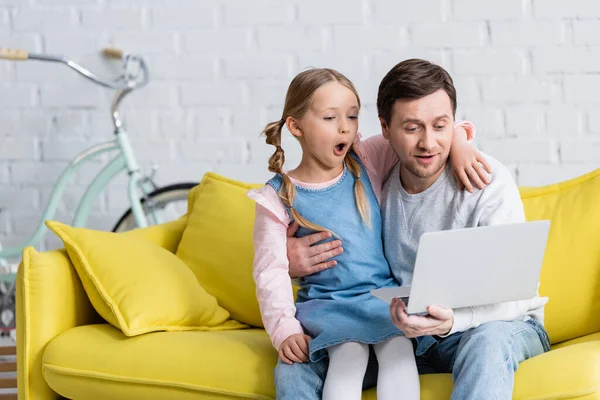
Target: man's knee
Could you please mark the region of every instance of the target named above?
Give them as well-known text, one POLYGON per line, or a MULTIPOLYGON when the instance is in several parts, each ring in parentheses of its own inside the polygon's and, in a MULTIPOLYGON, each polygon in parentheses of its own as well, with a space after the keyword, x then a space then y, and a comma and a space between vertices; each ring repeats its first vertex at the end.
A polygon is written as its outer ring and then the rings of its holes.
POLYGON ((295 398, 289 396, 301 393, 308 399, 314 398, 320 400, 320 395, 327 372, 327 360, 325 359, 315 363, 301 363, 285 364, 280 359, 275 369, 274 378, 277 394, 277 399, 295 398))

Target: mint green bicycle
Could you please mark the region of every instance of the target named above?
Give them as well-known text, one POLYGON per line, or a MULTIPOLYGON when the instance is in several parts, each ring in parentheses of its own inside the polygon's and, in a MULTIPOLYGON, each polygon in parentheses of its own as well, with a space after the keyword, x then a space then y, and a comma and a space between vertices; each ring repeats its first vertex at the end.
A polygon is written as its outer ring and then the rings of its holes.
MULTIPOLYGON (((125 53, 116 49, 105 49, 102 54, 108 59, 117 59, 122 61, 122 74, 112 81, 104 80, 66 57, 31 53, 22 50, 0 49, 0 59, 19 61, 32 60, 62 63, 93 82, 107 88, 117 90, 110 109, 114 130, 115 139, 98 144, 82 152, 69 163, 58 180, 46 208, 34 233, 21 246, 2 248, 0 243, 0 265, 7 266, 10 261, 18 261, 24 247, 38 245, 47 232, 44 222, 54 216, 67 185, 81 166, 105 153, 116 153, 110 162, 105 165, 90 183, 80 200, 75 212, 72 225, 76 227, 84 227, 94 202, 117 174, 126 172, 128 176, 128 199, 131 206, 115 224, 113 231, 120 232, 140 227, 167 222, 178 218, 186 212, 188 192, 198 183, 194 182, 187 182, 158 187, 153 180, 155 168, 150 176, 145 176, 141 173, 126 131, 123 126, 119 107, 125 96, 148 83, 148 69, 143 57, 125 53)), ((14 281, 14 274, 2 274, 0 281, 14 281)))

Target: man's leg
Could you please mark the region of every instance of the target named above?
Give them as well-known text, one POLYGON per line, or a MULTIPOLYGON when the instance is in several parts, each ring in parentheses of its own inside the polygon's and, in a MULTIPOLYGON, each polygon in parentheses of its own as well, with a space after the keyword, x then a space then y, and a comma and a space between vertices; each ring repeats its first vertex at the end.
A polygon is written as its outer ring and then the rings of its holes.
POLYGON ((308 400, 321 400, 323 387, 328 367, 328 359, 325 358, 317 362, 286 364, 279 360, 275 370, 274 379, 275 377, 276 399, 279 400, 305 399, 308 400))
POLYGON ((519 321, 506 322, 502 321, 494 321, 462 333, 459 339, 454 335, 442 341, 439 348, 440 361, 453 373, 454 385, 451 400, 508 400, 512 398, 514 382, 514 374, 520 362, 549 350, 549 343, 540 325, 534 321, 523 322, 519 321), (537 333, 541 329, 543 338, 537 333))

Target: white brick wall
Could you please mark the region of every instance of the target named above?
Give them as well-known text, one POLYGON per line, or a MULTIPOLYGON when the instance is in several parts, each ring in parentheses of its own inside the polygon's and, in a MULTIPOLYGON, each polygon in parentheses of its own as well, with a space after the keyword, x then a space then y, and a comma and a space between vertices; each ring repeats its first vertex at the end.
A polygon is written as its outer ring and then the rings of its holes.
MULTIPOLYGON (((363 98, 361 130, 365 136, 379 133, 375 104, 378 83, 395 63, 410 57, 422 57, 441 64, 454 75, 459 101, 458 117, 472 120, 479 130, 475 145, 506 163, 522 185, 540 185, 564 180, 600 167, 600 4, 595 0, 255 0, 172 0, 167 6, 165 0, 0 0, 0 47, 17 47, 32 51, 66 54, 106 76, 115 70, 98 55, 103 46, 116 46, 145 55, 151 68, 151 85, 125 101, 124 118, 141 165, 148 170, 153 161, 162 165, 156 177, 162 183, 199 179, 209 170, 247 181, 262 182, 270 175, 265 165, 272 150, 259 135, 265 123, 280 116, 286 88, 293 75, 309 66, 326 66, 338 69, 353 79, 363 98)), ((0 210, 0 240, 11 245, 30 231, 50 193, 53 183, 70 158, 85 147, 112 138, 108 111, 112 95, 56 64, 0 62, 0 210)), ((124 195, 125 178, 119 177, 95 206, 91 226, 109 228, 127 206, 124 195)), ((79 172, 58 218, 66 220, 78 197, 100 166, 97 162, 79 172)), ((299 161, 299 147, 289 135, 284 141, 289 165, 299 161)))

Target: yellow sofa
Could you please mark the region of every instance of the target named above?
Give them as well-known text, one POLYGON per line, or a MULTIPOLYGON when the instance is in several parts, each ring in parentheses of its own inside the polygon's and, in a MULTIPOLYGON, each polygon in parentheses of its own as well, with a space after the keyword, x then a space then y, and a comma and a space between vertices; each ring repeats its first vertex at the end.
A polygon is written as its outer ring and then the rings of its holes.
MULTIPOLYGON (((276 396, 272 376, 277 357, 264 330, 258 328, 226 331, 201 331, 161 332, 129 337, 100 318, 92 306, 65 249, 40 253, 26 248, 18 273, 17 311, 18 395, 20 400, 46 400, 64 397, 77 400, 188 399, 270 399, 276 396)), ((517 371, 514 393, 514 399, 572 399, 585 400, 600 399, 600 169, 574 180, 541 188, 520 188, 528 219, 549 219, 553 222, 542 274, 540 292, 551 299, 546 309, 546 324, 553 346, 551 351, 522 363, 517 371)), ((174 222, 126 233, 144 238, 175 253, 188 222, 189 215, 174 222)), ((448 373, 421 376, 422 399, 448 399, 452 388, 452 379, 448 373)), ((375 390, 365 391, 363 399, 376 399, 375 390)), ((191 196, 202 195, 197 189, 191 196)))

